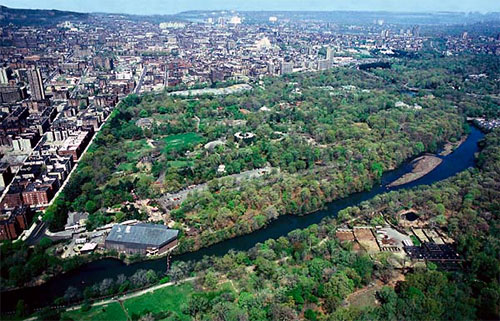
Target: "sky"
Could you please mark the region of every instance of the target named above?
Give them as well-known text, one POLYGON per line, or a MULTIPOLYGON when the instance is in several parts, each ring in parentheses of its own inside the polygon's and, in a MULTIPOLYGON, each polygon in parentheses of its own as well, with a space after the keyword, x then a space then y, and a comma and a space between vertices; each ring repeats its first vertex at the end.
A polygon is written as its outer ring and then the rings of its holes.
POLYGON ((384 11, 417 12, 453 11, 466 12, 500 12, 500 0, 0 0, 0 4, 14 8, 53 9, 87 12, 98 12, 140 14, 170 14, 190 10, 258 10, 266 10, 329 11, 339 10, 360 11, 384 11))

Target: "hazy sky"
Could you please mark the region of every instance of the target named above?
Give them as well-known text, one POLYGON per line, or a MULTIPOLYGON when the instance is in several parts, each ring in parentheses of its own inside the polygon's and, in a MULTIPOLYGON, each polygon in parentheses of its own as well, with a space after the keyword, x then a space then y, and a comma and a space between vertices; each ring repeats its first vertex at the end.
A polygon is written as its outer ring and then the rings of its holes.
POLYGON ((472 11, 483 12, 500 11, 500 0, 308 0, 175 0, 0 0, 0 4, 16 8, 56 9, 86 12, 106 12, 140 14, 167 14, 190 10, 213 10, 217 9, 254 10, 307 10, 311 11, 346 10, 377 10, 413 12, 436 11, 462 11, 467 12, 472 11))

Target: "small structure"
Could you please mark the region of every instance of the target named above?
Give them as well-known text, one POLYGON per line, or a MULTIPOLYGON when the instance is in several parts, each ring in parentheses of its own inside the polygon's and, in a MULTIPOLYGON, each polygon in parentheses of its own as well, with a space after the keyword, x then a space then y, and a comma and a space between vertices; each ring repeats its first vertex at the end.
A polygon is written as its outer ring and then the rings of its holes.
POLYGON ((226 173, 226 169, 224 168, 227 167, 223 164, 219 165, 217 170, 217 174, 222 174, 226 173))
POLYGON ((148 253, 156 253, 161 254, 171 249, 177 245, 178 230, 171 229, 163 225, 141 223, 136 225, 128 226, 122 224, 118 224, 114 226, 105 241, 105 249, 113 249, 121 253, 134 254, 140 254, 144 255, 148 253))
POLYGON ((153 126, 153 122, 152 119, 148 118, 141 118, 136 121, 136 126, 140 127, 141 129, 150 128, 153 126))
POLYGON ((249 142, 253 141, 255 137, 255 134, 250 132, 244 132, 246 133, 240 132, 238 132, 234 134, 234 138, 235 137, 237 141, 243 141, 248 143, 249 142))
POLYGON ((85 243, 81 249, 80 248, 80 253, 83 254, 87 254, 93 252, 97 247, 97 243, 85 243))
POLYGON ((84 212, 70 212, 68 216, 66 225, 65 226, 65 230, 75 230, 84 227, 87 220, 89 214, 84 212))
POLYGON ((216 141, 212 141, 204 145, 204 147, 206 150, 213 151, 217 146, 221 146, 225 145, 225 141, 221 140, 214 140, 216 141))

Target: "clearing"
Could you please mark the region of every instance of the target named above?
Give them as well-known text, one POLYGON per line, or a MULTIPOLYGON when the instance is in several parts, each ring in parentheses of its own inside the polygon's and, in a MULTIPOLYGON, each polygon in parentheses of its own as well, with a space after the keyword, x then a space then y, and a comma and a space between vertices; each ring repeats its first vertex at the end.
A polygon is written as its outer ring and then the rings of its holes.
POLYGON ((203 138, 198 134, 193 132, 188 132, 190 133, 186 133, 168 136, 163 139, 165 146, 162 151, 166 154, 173 150, 180 150, 188 147, 192 145, 195 145, 202 142, 203 138))

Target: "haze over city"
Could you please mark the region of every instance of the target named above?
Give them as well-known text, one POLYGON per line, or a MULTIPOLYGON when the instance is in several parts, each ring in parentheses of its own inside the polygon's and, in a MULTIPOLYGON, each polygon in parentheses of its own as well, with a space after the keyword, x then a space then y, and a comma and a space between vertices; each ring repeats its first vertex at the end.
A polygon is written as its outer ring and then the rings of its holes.
POLYGON ((442 11, 465 12, 489 12, 500 11, 500 2, 495 0, 442 0, 438 1, 432 0, 412 1, 390 0, 357 0, 353 1, 343 0, 312 0, 308 1, 298 0, 234 0, 230 1, 224 0, 193 0, 189 1, 155 0, 136 1, 132 0, 87 0, 83 1, 77 0, 1 0, 0 4, 16 8, 49 9, 68 10, 82 12, 98 12, 140 14, 171 14, 191 10, 216 10, 267 11, 333 11, 337 10, 356 11, 383 11, 406 12, 431 12, 442 11))

